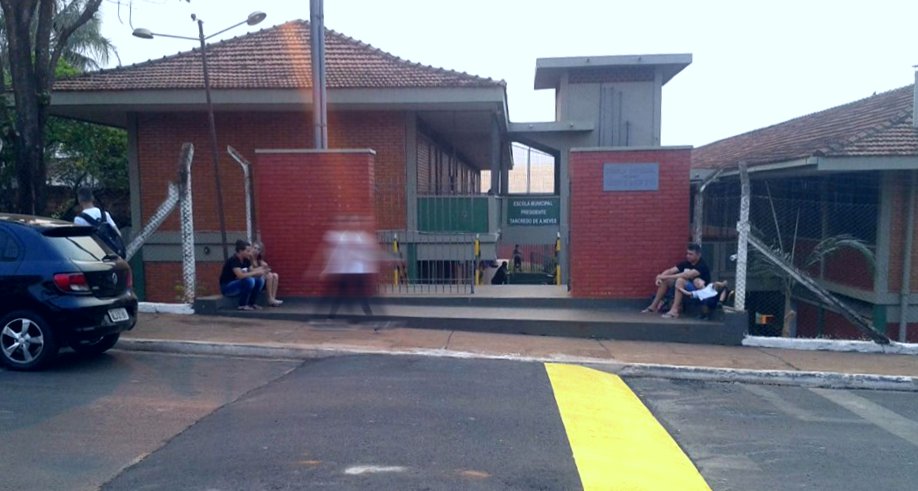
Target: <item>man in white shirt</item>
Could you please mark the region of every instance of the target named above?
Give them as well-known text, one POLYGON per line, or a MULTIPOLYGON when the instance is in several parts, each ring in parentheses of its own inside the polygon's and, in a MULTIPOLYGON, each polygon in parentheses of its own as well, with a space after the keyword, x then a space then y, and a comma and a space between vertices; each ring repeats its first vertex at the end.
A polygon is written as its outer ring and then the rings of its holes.
MULTIPOLYGON (((102 210, 95 206, 93 192, 88 188, 82 187, 78 189, 77 196, 81 209, 81 213, 85 213, 95 220, 100 220, 102 216, 102 210)), ((84 226, 91 226, 88 222, 78 214, 74 219, 74 224, 84 226)), ((109 213, 105 212, 106 221, 120 234, 120 231, 109 213)))

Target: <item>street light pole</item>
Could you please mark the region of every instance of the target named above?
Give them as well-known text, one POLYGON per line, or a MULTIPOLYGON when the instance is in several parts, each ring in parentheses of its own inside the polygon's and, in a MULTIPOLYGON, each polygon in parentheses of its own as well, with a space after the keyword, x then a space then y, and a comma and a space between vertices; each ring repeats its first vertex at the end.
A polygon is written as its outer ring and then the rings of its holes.
POLYGON ((206 40, 203 29, 203 20, 197 19, 201 49, 201 55, 207 107, 211 147, 217 206, 221 236, 221 241, 224 263, 228 258, 228 251, 225 220, 224 204, 223 200, 222 189, 219 167, 219 153, 213 105, 212 101, 206 50, 206 40))
POLYGON ((267 18, 265 13, 256 11, 251 13, 245 20, 235 24, 208 36, 204 36, 203 21, 193 14, 191 18, 198 24, 198 38, 168 34, 154 33, 147 29, 141 28, 134 29, 132 34, 136 37, 144 39, 152 39, 156 36, 190 40, 196 40, 200 42, 203 75, 206 99, 214 176, 217 207, 221 236, 222 253, 225 262, 228 258, 228 249, 226 233, 225 215, 219 166, 219 154, 213 105, 212 101, 206 50, 206 41, 211 38, 243 24, 254 26, 267 18))
POLYGON ((328 149, 328 136, 326 76, 325 57, 324 0, 310 0, 310 48, 311 52, 313 113, 314 131, 314 147, 321 150, 328 149))

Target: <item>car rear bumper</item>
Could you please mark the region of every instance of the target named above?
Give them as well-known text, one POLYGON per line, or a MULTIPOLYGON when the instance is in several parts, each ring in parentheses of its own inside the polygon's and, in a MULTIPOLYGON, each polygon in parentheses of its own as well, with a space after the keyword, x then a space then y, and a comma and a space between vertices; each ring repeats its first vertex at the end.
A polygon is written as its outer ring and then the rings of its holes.
POLYGON ((57 332, 63 336, 70 339, 90 338, 117 333, 132 329, 137 322, 138 304, 136 296, 129 291, 117 297, 99 299, 95 297, 70 295, 58 297, 48 304, 51 309, 51 318, 47 320, 55 327, 57 332), (129 317, 125 320, 114 322, 109 312, 124 308, 129 317))

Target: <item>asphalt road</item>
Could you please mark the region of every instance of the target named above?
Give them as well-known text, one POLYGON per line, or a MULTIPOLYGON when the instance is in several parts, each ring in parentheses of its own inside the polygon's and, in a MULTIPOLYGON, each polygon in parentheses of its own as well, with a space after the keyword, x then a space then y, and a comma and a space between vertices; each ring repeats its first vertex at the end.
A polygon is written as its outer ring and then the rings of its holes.
POLYGON ((225 407, 172 440, 168 446, 121 475, 104 488, 108 490, 163 489, 401 489, 578 489, 579 479, 542 364, 481 360, 461 360, 384 356, 355 356, 308 361, 299 369, 225 407))
POLYGON ((649 379, 628 379, 628 384, 691 457, 713 490, 798 490, 802 489, 873 490, 915 490, 918 482, 918 394, 888 391, 811 389, 794 387, 649 379))
MULTIPOLYGON (((541 363, 390 356, 346 356, 304 362, 220 357, 167 355, 114 350, 94 361, 65 356, 51 370, 40 373, 0 372, 0 490, 97 489, 115 490, 408 489, 579 489, 586 464, 580 457, 591 452, 603 470, 637 451, 634 441, 611 441, 583 452, 578 441, 595 436, 586 407, 592 400, 575 398, 577 385, 555 380, 541 363)), ((631 378, 621 397, 639 396, 714 490, 835 489, 913 489, 918 479, 918 393, 847 391, 631 378)), ((659 457, 644 459, 641 465, 659 477, 675 471, 659 457)), ((632 413, 611 425, 623 434, 643 427, 632 413)), ((597 411, 604 417, 623 414, 624 398, 597 411)), ((587 377, 579 385, 590 399, 595 379, 587 377)))
POLYGON ((294 369, 299 363, 234 358, 154 355, 114 350, 96 359, 81 360, 66 352, 49 370, 37 373, 23 373, 0 370, 0 491, 95 490, 125 468, 160 448, 172 438, 221 407, 294 369))

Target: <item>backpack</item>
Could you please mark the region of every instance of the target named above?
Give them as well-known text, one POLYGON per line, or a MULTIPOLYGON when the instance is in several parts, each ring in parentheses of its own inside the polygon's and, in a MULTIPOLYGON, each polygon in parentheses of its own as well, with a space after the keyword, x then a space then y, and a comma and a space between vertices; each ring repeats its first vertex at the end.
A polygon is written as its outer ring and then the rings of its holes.
POLYGON ((120 257, 125 258, 126 254, 126 248, 119 232, 110 224, 106 218, 106 212, 100 208, 101 216, 98 220, 83 212, 78 215, 89 224, 94 229, 94 233, 120 257))

